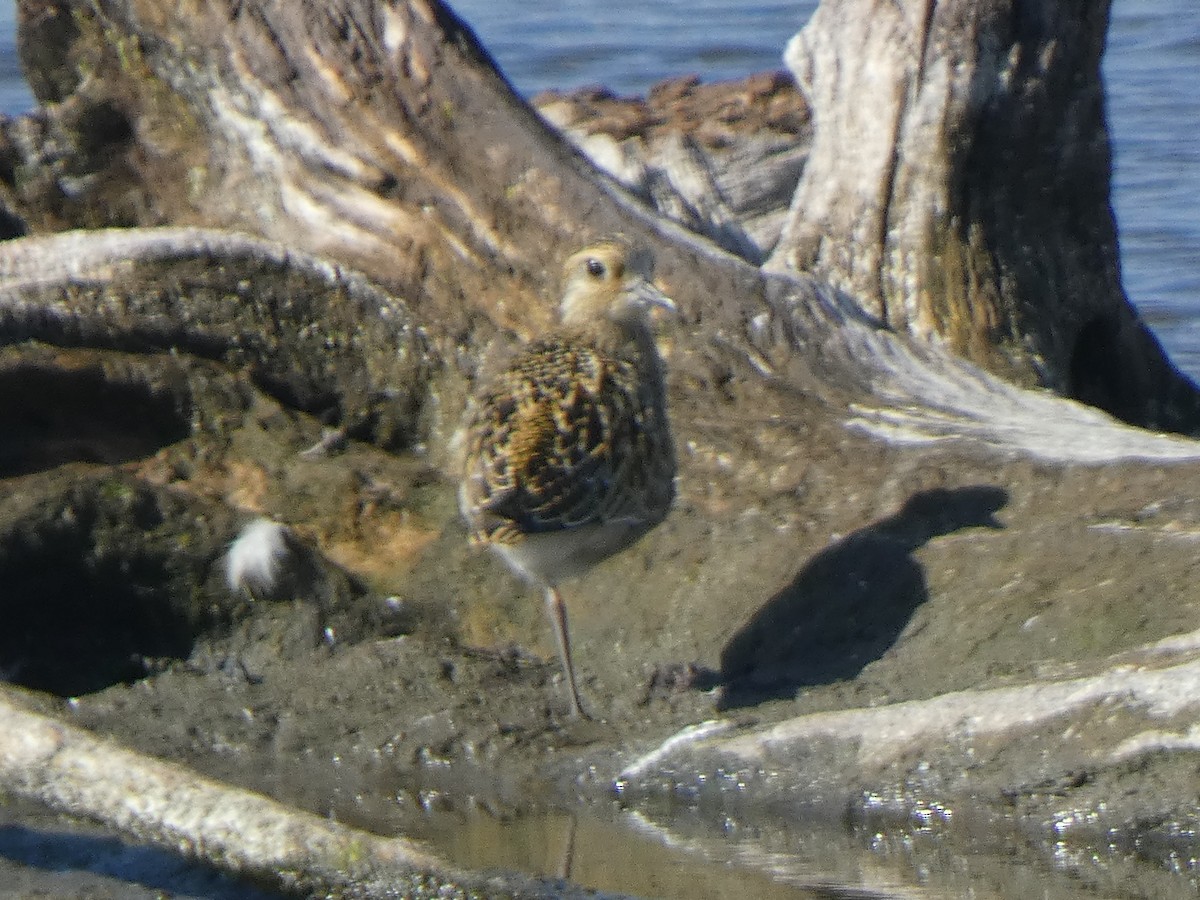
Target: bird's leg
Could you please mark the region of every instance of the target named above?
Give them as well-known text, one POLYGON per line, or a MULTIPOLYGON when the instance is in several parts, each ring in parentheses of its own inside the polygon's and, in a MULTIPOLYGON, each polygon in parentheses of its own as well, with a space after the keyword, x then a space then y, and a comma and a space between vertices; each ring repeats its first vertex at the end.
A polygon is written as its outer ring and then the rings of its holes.
POLYGON ((545 587, 546 610, 555 633, 561 663, 567 683, 572 716, 576 718, 588 718, 583 711, 579 693, 577 687, 572 660, 566 608, 560 593, 556 587, 545 587))

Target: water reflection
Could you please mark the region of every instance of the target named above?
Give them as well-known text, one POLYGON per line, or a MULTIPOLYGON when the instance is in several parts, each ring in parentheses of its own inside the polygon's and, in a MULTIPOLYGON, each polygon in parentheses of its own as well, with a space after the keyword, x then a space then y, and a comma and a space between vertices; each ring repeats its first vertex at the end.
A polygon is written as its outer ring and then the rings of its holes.
POLYGON ((842 834, 837 840, 835 869, 812 868, 797 854, 768 854, 739 863, 738 852, 758 845, 757 840, 747 843, 737 838, 710 840, 695 835, 687 836, 662 828, 641 814, 629 813, 606 818, 595 811, 549 813, 503 822, 483 814, 473 815, 431 837, 444 853, 473 867, 515 869, 551 877, 559 877, 598 890, 636 896, 684 900, 701 896, 710 900, 740 900, 749 896, 766 900, 815 900, 823 898, 931 897, 914 885, 904 885, 885 861, 878 864, 859 845, 849 857, 850 836, 842 834), (787 872, 772 870, 770 856, 789 863, 787 872), (859 861, 853 872, 839 871, 851 857, 859 861))
POLYGON ((442 816, 425 836, 444 854, 465 866, 513 869, 550 877, 565 877, 588 888, 643 897, 790 900, 884 900, 946 900, 969 897, 979 900, 1027 900, 1032 897, 1080 900, 1119 896, 1151 896, 1164 900, 1194 896, 1191 881, 1135 855, 1100 846, 1044 853, 1030 837, 1005 819, 964 808, 956 809, 953 829, 883 806, 877 815, 848 821, 773 821, 760 813, 741 821, 735 812, 720 815, 667 805, 655 810, 635 812, 592 806, 569 812, 544 812, 502 821, 482 813, 442 816))

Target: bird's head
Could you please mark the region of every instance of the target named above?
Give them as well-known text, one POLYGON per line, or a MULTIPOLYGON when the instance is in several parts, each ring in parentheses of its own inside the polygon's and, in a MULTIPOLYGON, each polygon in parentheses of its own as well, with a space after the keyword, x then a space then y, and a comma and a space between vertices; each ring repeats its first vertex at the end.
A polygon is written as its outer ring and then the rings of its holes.
POLYGON ((571 256, 564 265, 563 290, 560 312, 561 323, 569 327, 584 327, 602 320, 624 325, 648 325, 650 310, 656 307, 675 313, 677 309, 673 301, 652 283, 653 260, 649 252, 635 247, 622 237, 610 237, 582 249, 571 256))

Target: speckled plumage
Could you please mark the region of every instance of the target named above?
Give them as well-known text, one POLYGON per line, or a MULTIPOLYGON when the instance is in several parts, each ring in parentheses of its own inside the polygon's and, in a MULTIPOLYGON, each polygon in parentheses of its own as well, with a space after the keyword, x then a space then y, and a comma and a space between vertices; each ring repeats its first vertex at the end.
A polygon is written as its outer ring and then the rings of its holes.
POLYGON ((559 328, 527 345, 502 372, 486 381, 477 392, 465 424, 466 465, 460 491, 460 505, 474 541, 491 547, 527 580, 544 587, 571 693, 572 711, 579 714, 563 606, 556 586, 633 543, 664 518, 674 497, 675 456, 666 411, 662 364, 650 331, 649 307, 674 305, 649 284, 649 260, 621 239, 609 239, 576 253, 566 262, 559 328))

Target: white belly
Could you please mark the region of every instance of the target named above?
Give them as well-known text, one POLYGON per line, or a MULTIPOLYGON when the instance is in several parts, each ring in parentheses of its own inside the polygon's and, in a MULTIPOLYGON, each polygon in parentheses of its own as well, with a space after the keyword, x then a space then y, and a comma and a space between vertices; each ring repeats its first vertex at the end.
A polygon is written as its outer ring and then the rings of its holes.
POLYGON ((586 526, 530 535, 513 544, 490 544, 490 548, 503 558, 514 572, 528 581, 545 586, 554 586, 562 581, 581 575, 597 563, 629 546, 647 532, 651 526, 645 522, 624 521, 586 526))

